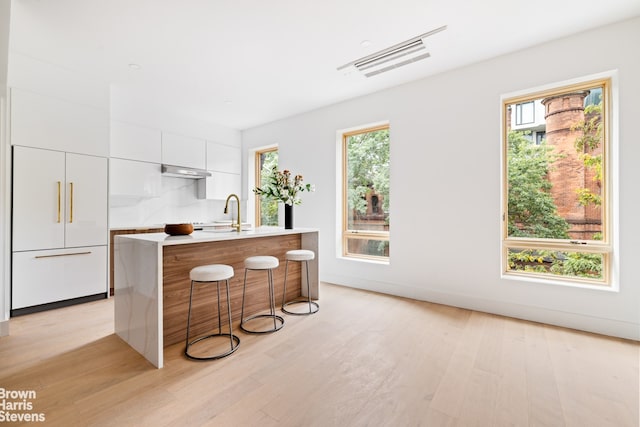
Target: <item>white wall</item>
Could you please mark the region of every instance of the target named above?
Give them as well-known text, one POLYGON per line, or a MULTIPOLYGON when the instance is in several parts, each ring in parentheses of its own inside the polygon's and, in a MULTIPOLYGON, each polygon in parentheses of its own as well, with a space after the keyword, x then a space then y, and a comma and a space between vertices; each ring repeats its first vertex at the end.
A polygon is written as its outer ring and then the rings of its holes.
POLYGON ((11 1, 0 2, 0 336, 9 335, 9 315, 10 311, 9 302, 10 256, 9 236, 10 232, 10 202, 10 187, 9 183, 10 169, 10 151, 7 127, 7 80, 9 55, 8 50, 9 43, 10 11, 11 1))
POLYGON ((316 192, 305 195, 302 206, 296 207, 296 225, 320 228, 320 276, 324 281, 629 338, 640 339, 640 275, 638 271, 640 223, 637 219, 640 147, 634 123, 640 115, 640 59, 631 46, 640 39, 640 19, 631 20, 580 34, 336 105, 244 131, 242 136, 245 159, 252 148, 276 142, 279 146, 280 166, 304 175, 307 181, 316 184, 316 192), (619 169, 613 172, 619 174, 619 293, 500 279, 500 151, 500 95, 615 69, 619 71, 619 169), (335 190, 336 164, 336 130, 389 119, 391 127, 391 265, 380 265, 336 258, 335 190))

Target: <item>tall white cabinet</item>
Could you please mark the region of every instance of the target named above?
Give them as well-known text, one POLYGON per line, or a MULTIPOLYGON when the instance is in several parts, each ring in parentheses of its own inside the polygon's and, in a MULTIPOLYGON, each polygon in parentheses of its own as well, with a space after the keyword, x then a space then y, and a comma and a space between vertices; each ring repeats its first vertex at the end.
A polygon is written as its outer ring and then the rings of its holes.
POLYGON ((12 310, 106 293, 107 264, 107 167, 107 158, 26 147, 14 146, 13 151, 14 178, 13 183, 13 253, 12 310))
POLYGON ((12 89, 11 132, 13 148, 12 228, 12 280, 11 303, 12 316, 87 300, 106 297, 108 290, 108 157, 108 112, 12 89), (93 119, 87 121, 79 120, 88 117, 93 119))
POLYGON ((105 245, 107 233, 107 158, 26 147, 14 146, 13 216, 13 252, 45 249, 105 245))

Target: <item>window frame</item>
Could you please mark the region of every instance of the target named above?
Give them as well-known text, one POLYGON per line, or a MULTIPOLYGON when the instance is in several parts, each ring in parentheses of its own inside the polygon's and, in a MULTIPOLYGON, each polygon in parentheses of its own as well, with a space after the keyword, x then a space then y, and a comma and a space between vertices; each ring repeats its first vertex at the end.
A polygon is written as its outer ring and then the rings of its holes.
MULTIPOLYGON (((262 167, 261 156, 266 153, 278 151, 278 145, 274 146, 271 146, 263 149, 259 149, 254 152, 254 188, 262 186, 261 177, 261 171, 262 167)), ((255 220, 256 228, 262 226, 262 217, 261 213, 262 207, 261 200, 261 196, 254 193, 255 215, 255 220)))
POLYGON ((616 227, 614 223, 613 206, 614 177, 612 173, 612 165, 614 161, 612 154, 616 132, 613 126, 614 118, 617 114, 614 110, 614 83, 612 74, 604 74, 567 83, 559 83, 537 90, 530 90, 511 96, 503 96, 501 100, 501 118, 502 122, 501 139, 501 179, 502 183, 501 194, 502 203, 501 210, 501 273, 503 278, 515 279, 604 290, 618 290, 614 279, 615 261, 615 249, 613 232, 616 227), (507 124, 508 106, 546 97, 592 88, 595 86, 602 86, 602 121, 603 129, 602 152, 602 194, 601 198, 602 216, 602 240, 551 239, 523 237, 508 237, 508 191, 509 187, 508 176, 508 131, 507 124), (509 270, 508 257, 510 249, 554 250, 559 251, 598 254, 602 255, 602 279, 597 279, 513 270, 509 270))
POLYGON ((535 115, 535 100, 520 102, 516 104, 515 121, 517 126, 523 126, 529 124, 535 123, 536 120, 535 115), (523 121, 523 106, 526 104, 530 104, 531 112, 531 121, 523 121))
POLYGON ((380 256, 352 253, 348 251, 348 242, 350 239, 357 240, 373 240, 390 242, 390 235, 389 231, 358 230, 352 230, 348 228, 348 188, 347 169, 348 165, 347 140, 350 136, 387 129, 391 134, 390 123, 384 122, 350 129, 339 132, 340 136, 341 180, 341 220, 342 224, 341 233, 341 246, 340 255, 345 258, 363 260, 388 264, 390 260, 390 256, 380 256))

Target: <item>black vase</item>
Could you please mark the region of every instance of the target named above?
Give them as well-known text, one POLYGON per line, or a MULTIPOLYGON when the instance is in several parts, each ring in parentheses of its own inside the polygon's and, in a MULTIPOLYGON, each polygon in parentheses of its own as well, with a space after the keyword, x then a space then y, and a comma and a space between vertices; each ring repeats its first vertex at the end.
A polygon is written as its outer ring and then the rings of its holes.
POLYGON ((293 229, 293 205, 285 204, 284 205, 284 211, 285 217, 284 224, 285 222, 284 228, 287 229, 293 229))

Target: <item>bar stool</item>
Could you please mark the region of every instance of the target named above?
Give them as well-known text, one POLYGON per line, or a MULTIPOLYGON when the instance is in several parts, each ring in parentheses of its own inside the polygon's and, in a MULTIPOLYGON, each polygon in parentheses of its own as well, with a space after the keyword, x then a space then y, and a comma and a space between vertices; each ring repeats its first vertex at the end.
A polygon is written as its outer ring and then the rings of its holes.
POLYGON ((234 276, 234 271, 232 267, 228 265, 218 264, 211 265, 199 266, 190 270, 191 287, 190 291, 187 330, 186 344, 184 353, 188 358, 196 360, 210 360, 219 359, 229 355, 239 348, 240 340, 232 331, 232 320, 229 290, 229 279, 234 276), (217 292, 218 318, 218 333, 214 333, 203 336, 190 341, 190 326, 193 296, 194 282, 203 283, 209 283, 216 282, 217 292), (189 353, 191 346, 201 341, 217 337, 228 337, 230 346, 228 350, 215 354, 207 356, 196 356, 189 353), (220 293, 220 281, 226 281, 227 313, 229 325, 229 333, 223 333, 221 326, 220 293))
POLYGON ((275 301, 273 281, 273 269, 279 266, 278 258, 271 256, 253 256, 245 259, 244 263, 245 267, 242 306, 241 321, 240 328, 245 332, 257 334, 263 334, 275 332, 281 329, 284 325, 284 318, 275 314, 275 301), (266 270, 268 274, 268 283, 270 310, 268 314, 258 314, 245 318, 244 315, 246 297, 247 272, 250 270, 266 270), (257 319, 263 319, 265 318, 273 320, 273 328, 262 330, 250 329, 245 326, 248 322, 257 319))
POLYGON ((320 306, 315 302, 311 300, 309 274, 309 268, 308 261, 315 259, 315 253, 310 250, 291 250, 286 252, 285 257, 286 261, 285 268, 285 276, 284 283, 283 300, 281 309, 285 313, 293 315, 309 315, 318 312, 320 306), (307 299, 299 299, 285 303, 286 299, 286 289, 288 266, 289 261, 305 262, 307 289, 307 299), (288 311, 285 307, 294 304, 308 304, 308 311, 298 312, 288 311))

